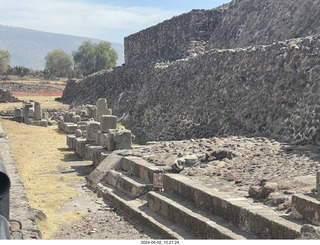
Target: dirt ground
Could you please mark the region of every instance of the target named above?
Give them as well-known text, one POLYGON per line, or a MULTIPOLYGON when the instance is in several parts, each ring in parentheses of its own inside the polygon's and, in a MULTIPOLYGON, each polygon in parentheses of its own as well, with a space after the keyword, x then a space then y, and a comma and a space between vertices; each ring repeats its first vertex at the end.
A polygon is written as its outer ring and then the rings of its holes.
MULTIPOLYGON (((81 196, 74 198, 65 204, 58 212, 81 212, 84 214, 79 221, 65 224, 59 226, 59 231, 54 234, 51 238, 54 239, 85 239, 132 240, 136 240, 157 239, 159 236, 146 228, 142 227, 119 210, 110 203, 95 194, 92 189, 90 189, 84 184, 86 184, 84 179, 73 185, 77 192, 81 193, 81 196)), ((76 171, 80 176, 85 176, 89 174, 92 168, 90 164, 92 162, 80 161, 73 162, 68 162, 68 167, 58 169, 63 173, 71 173, 76 171)))
POLYGON ((85 176, 89 174, 92 170, 91 162, 81 161, 74 153, 70 151, 66 145, 66 134, 59 132, 56 125, 46 128, 26 125, 7 120, 1 120, 4 130, 8 136, 11 149, 29 200, 30 205, 35 211, 37 224, 42 234, 42 239, 48 240, 55 239, 95 239, 130 240, 137 239, 142 240, 159 238, 156 234, 140 226, 115 207, 101 199, 91 190, 86 187, 85 176))

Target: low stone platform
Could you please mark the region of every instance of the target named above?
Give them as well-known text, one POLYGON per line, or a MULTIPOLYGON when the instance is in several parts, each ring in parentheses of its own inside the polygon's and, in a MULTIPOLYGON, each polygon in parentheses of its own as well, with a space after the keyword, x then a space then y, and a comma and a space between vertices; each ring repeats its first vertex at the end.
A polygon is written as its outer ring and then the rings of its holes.
POLYGON ((150 216, 155 215, 160 216, 172 225, 171 222, 180 229, 184 230, 183 234, 190 234, 198 239, 295 239, 300 236, 300 231, 303 225, 299 220, 294 220, 288 215, 280 215, 266 206, 254 202, 250 199, 243 197, 238 197, 230 195, 226 193, 221 193, 215 189, 206 187, 198 180, 177 174, 165 173, 163 166, 155 166, 138 157, 122 157, 113 152, 103 161, 98 166, 87 178, 88 185, 97 189, 98 193, 113 202, 119 207, 142 223, 150 227, 154 227, 162 234, 167 234, 162 237, 167 238, 186 239, 186 237, 177 235, 169 236, 165 229, 160 229, 161 225, 150 216), (159 188, 153 188, 147 191, 147 196, 142 192, 138 196, 136 187, 128 181, 123 184, 119 184, 119 181, 138 178, 142 179, 150 184, 154 184, 153 179, 154 174, 163 173, 163 188, 164 192, 158 192, 159 188))
POLYGON ((319 196, 315 194, 311 193, 309 194, 297 194, 292 196, 292 214, 296 217, 305 219, 309 221, 313 224, 319 226, 320 224, 320 196, 319 196))
MULTIPOLYGON (((90 160, 97 159, 95 163, 96 168, 87 178, 87 183, 107 198, 113 200, 135 217, 140 217, 142 223, 150 225, 140 210, 138 215, 125 200, 133 200, 143 203, 145 212, 149 214, 156 213, 199 239, 216 239, 221 238, 234 239, 295 239, 303 236, 308 229, 303 229, 304 225, 311 223, 305 218, 295 217, 291 211, 292 195, 305 192, 314 188, 315 179, 314 174, 317 170, 317 151, 310 146, 289 144, 263 138, 250 138, 233 136, 228 138, 216 138, 179 141, 157 142, 151 142, 143 146, 134 146, 127 149, 104 152, 106 149, 95 141, 90 141, 76 134, 67 136, 67 144, 84 158, 90 160), (175 207, 190 205, 197 209, 205 210, 205 214, 200 219, 194 211, 179 210, 175 207), (174 214, 178 214, 196 225, 191 229, 178 222, 178 218, 173 218, 174 214), (223 220, 213 227, 204 225, 206 218, 213 216, 223 220), (197 233, 196 226, 208 229, 207 234, 197 233), (170 205, 172 214, 167 216, 165 211, 170 205), (227 229, 235 230, 240 229, 234 236, 227 229), (302 152, 308 153, 303 157, 299 157, 302 152), (219 228, 219 224, 230 224, 225 226, 219 228), (190 203, 185 205, 178 204, 185 202, 190 203), (156 192, 162 190, 166 193, 156 192), (102 151, 105 155, 101 158, 102 151), (122 193, 120 198, 117 193, 122 193)), ((212 218, 214 224, 217 218, 212 218)))

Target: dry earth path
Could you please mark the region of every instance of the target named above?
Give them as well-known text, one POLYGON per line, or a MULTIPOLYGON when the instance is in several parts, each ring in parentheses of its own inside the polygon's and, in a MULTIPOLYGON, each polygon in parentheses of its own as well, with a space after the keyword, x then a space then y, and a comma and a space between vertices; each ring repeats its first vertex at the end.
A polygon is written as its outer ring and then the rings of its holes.
POLYGON ((1 120, 4 130, 7 134, 12 152, 28 197, 31 208, 35 211, 37 224, 42 234, 43 239, 142 239, 157 238, 157 235, 148 231, 136 224, 114 207, 105 202, 85 186, 85 176, 92 170, 91 162, 83 161, 76 156, 74 152, 70 152, 66 145, 66 135, 58 131, 56 126, 46 128, 26 125, 11 121, 5 120, 1 120))

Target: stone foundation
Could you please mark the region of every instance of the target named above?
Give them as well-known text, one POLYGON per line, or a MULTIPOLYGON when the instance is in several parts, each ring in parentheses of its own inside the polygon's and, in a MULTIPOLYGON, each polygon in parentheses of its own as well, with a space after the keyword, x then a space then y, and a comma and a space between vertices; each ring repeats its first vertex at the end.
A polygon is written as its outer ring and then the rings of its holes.
POLYGON ((22 104, 22 108, 16 108, 15 107, 13 120, 19 122, 19 123, 23 123, 23 122, 28 125, 38 126, 47 127, 48 125, 48 116, 47 112, 42 112, 41 104, 39 102, 35 102, 33 107, 32 102, 26 101, 25 100, 22 104))
POLYGON ((132 134, 130 130, 126 130, 123 126, 117 128, 117 117, 110 114, 112 111, 108 108, 106 99, 100 99, 97 101, 96 106, 88 105, 87 109, 94 118, 99 118, 99 122, 92 118, 87 121, 81 121, 88 119, 82 117, 74 112, 66 112, 63 117, 63 121, 59 121, 59 129, 69 134, 67 137, 67 145, 84 159, 93 161, 93 165, 97 165, 107 157, 112 151, 116 150, 131 149, 132 138, 132 134), (77 118, 77 123, 72 122, 74 118, 77 118))

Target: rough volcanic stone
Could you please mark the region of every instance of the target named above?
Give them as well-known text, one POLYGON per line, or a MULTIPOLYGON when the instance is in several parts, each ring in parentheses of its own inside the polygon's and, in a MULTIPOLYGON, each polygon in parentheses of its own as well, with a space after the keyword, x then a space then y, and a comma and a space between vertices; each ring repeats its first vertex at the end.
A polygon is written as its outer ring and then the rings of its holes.
POLYGON ((278 184, 276 183, 268 183, 268 182, 261 188, 260 192, 260 196, 263 198, 267 198, 271 193, 276 191, 278 188, 278 184))
POLYGON ((99 121, 101 116, 104 115, 108 115, 112 114, 111 108, 110 110, 107 106, 107 100, 104 98, 100 98, 96 103, 96 115, 95 117, 97 121, 99 121))
POLYGON ((320 171, 318 171, 316 175, 316 185, 317 195, 320 196, 320 171))
POLYGON ((131 149, 131 131, 129 130, 120 130, 116 132, 115 138, 116 148, 117 150, 126 149, 131 149))
POLYGON ((117 118, 116 116, 108 115, 101 115, 100 120, 100 129, 102 133, 106 133, 109 129, 116 129, 117 123, 117 118))
POLYGON ((116 144, 115 139, 117 131, 116 129, 110 129, 109 131, 108 129, 106 140, 107 138, 106 143, 106 149, 110 151, 116 150, 116 144))
POLYGON ((78 137, 82 137, 82 130, 80 129, 76 129, 75 132, 75 136, 78 137))
POLYGON ((72 115, 71 122, 77 124, 80 120, 81 122, 81 116, 77 115, 74 115, 73 117, 72 115))
POLYGON ((91 122, 87 125, 86 132, 86 137, 87 141, 95 142, 96 138, 96 134, 99 129, 100 131, 100 123, 96 122, 91 122))
POLYGON ((34 109, 33 108, 29 108, 27 115, 27 118, 34 118, 34 109))
POLYGON ((71 118, 77 114, 74 112, 66 112, 64 115, 64 122, 72 122, 71 118))
POLYGON ((37 120, 42 120, 42 111, 41 106, 39 102, 35 102, 34 107, 34 119, 37 120))

